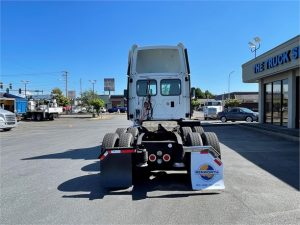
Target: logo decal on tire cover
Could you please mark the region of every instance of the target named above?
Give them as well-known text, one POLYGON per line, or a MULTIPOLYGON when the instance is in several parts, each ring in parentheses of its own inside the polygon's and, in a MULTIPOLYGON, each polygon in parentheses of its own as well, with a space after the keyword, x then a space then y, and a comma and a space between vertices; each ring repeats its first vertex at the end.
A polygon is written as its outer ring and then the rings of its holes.
POLYGON ((195 171, 195 173, 199 175, 203 180, 208 181, 214 178, 214 176, 219 174, 219 172, 218 171, 214 169, 214 167, 208 164, 204 164, 200 166, 198 170, 195 171))

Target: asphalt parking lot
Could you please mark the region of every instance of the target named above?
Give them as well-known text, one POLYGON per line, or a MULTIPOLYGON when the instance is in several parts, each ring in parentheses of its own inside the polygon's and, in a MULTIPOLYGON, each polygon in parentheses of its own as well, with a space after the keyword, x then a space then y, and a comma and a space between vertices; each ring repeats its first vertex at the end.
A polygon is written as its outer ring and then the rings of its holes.
POLYGON ((300 224, 299 167, 299 142, 290 141, 242 127, 234 124, 215 126, 206 126, 204 131, 213 131, 217 133, 221 144, 222 158, 225 166, 225 191, 221 192, 204 193, 199 191, 192 191, 187 182, 187 175, 183 173, 155 173, 152 179, 142 184, 123 190, 108 191, 102 187, 101 178, 99 171, 99 147, 105 133, 115 131, 117 127, 126 127, 130 124, 123 115, 112 115, 102 120, 87 118, 61 118, 55 121, 35 122, 21 122, 17 128, 9 132, 0 132, 1 148, 1 217, 0 224, 300 224))

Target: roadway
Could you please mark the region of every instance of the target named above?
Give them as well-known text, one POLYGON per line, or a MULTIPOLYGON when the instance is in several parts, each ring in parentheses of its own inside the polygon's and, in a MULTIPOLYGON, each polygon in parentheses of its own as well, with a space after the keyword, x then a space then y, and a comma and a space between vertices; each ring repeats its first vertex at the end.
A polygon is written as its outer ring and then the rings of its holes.
POLYGON ((21 122, 17 128, 9 132, 0 132, 1 150, 1 215, 0 224, 296 224, 300 224, 299 167, 299 142, 291 141, 234 125, 206 126, 205 131, 216 131, 221 143, 222 159, 225 165, 225 192, 207 193, 191 190, 185 174, 163 173, 154 173, 150 180, 142 184, 123 190, 108 191, 102 187, 99 171, 99 147, 105 133, 115 131, 117 127, 126 127, 130 125, 124 115, 112 115, 103 119, 81 118, 61 118, 54 121, 36 122, 21 122))

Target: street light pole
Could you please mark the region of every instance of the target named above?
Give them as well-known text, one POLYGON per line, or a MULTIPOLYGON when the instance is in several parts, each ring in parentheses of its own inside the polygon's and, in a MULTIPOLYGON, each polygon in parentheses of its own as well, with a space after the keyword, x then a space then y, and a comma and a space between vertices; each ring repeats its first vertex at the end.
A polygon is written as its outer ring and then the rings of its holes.
POLYGON ((256 57, 256 51, 260 48, 260 44, 261 40, 259 37, 255 37, 253 40, 253 41, 248 42, 248 44, 252 53, 253 51, 255 55, 255 59, 256 57))
POLYGON ((228 99, 230 99, 230 78, 231 74, 232 74, 236 71, 232 71, 229 73, 228 84, 228 99))
POLYGON ((95 95, 94 90, 94 84, 98 81, 96 80, 89 80, 90 83, 91 81, 93 88, 93 99, 95 95))
POLYGON ((25 99, 27 95, 26 96, 26 92, 27 88, 26 90, 27 84, 31 81, 25 80, 21 80, 21 81, 25 86, 25 99))

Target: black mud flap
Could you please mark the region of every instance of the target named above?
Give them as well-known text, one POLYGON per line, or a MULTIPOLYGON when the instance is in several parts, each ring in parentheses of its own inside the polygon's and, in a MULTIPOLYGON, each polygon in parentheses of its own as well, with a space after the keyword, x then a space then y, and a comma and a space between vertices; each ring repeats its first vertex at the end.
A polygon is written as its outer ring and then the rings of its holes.
POLYGON ((103 160, 100 161, 100 170, 101 182, 105 188, 127 188, 131 186, 132 186, 132 155, 130 154, 111 154, 103 160))

